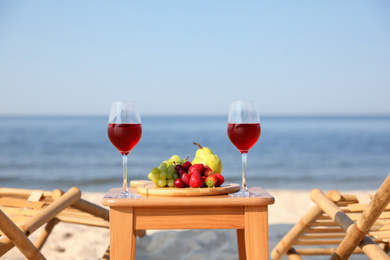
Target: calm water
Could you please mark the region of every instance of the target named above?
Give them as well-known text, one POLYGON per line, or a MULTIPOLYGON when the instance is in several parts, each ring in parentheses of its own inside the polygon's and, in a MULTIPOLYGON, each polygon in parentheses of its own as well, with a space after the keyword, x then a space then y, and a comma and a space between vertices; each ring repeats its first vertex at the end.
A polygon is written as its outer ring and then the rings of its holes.
MULTIPOLYGON (((262 133, 259 141, 248 154, 248 170, 247 181, 249 186, 260 186, 266 188, 310 189, 314 188, 361 189, 377 189, 380 184, 390 171, 390 117, 261 117, 262 133)), ((0 186, 6 187, 50 189, 59 188, 66 189, 75 185, 86 191, 106 192, 109 188, 121 186, 122 164, 120 154, 109 141, 107 135, 107 117, 0 117, 0 186)), ((238 151, 230 142, 226 134, 227 118, 223 117, 142 117, 143 134, 140 142, 129 155, 129 179, 145 179, 153 166, 157 166, 164 160, 175 154, 185 157, 189 155, 193 158, 197 148, 192 142, 197 142, 212 149, 223 161, 223 174, 228 182, 241 183, 241 157, 238 151)))

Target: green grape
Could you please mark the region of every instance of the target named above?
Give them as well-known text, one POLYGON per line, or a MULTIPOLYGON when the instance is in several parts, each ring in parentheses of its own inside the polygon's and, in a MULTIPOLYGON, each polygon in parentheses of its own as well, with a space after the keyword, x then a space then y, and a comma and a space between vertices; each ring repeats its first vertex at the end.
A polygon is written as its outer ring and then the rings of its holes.
POLYGON ((167 179, 169 180, 173 178, 173 175, 174 173, 170 171, 168 171, 167 174, 167 179))
POLYGON ((166 160, 165 162, 168 167, 171 165, 172 165, 173 162, 170 160, 166 160))
POLYGON ((153 167, 151 172, 154 174, 156 173, 160 173, 160 169, 156 167, 153 167))
POLYGON ((148 179, 152 180, 154 177, 154 175, 151 171, 148 175, 148 179))
POLYGON ((173 179, 175 180, 179 178, 179 177, 178 173, 173 173, 173 179))
POLYGON ((169 179, 167 183, 167 186, 170 187, 174 187, 175 185, 174 184, 175 180, 173 179, 169 179))
POLYGON ((167 177, 167 172, 163 171, 160 173, 160 179, 166 179, 167 177))
POLYGON ((152 181, 157 187, 157 184, 159 180, 158 178, 154 178, 156 179, 152 179, 152 181))
POLYGON ((167 169, 168 172, 172 172, 172 173, 176 172, 175 167, 175 165, 170 165, 167 169))
POLYGON ((172 158, 168 159, 173 163, 174 162, 179 163, 180 161, 180 157, 178 155, 174 155, 170 157, 172 158))
POLYGON ((160 163, 159 170, 161 171, 165 171, 167 168, 168 166, 164 161, 161 165, 160 163))
POLYGON ((182 159, 180 162, 180 164, 184 164, 187 160, 188 159, 182 159))
POLYGON ((160 178, 159 174, 153 174, 151 178, 151 179, 153 182, 157 182, 160 178))
POLYGON ((159 179, 157 183, 157 186, 160 187, 165 187, 167 183, 166 179, 159 179))

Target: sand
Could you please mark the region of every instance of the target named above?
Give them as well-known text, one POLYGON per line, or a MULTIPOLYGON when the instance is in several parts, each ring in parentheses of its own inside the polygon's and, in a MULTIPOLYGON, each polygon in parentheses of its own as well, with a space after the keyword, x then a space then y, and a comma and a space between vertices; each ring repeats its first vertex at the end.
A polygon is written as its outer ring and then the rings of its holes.
MULTIPOLYGON (((203 260, 201 259, 222 260, 234 260, 238 259, 236 234, 235 230, 182 230, 164 231, 148 230, 146 236, 137 239, 136 260, 142 260, 155 259, 162 260, 167 259, 171 260, 176 259, 203 260)), ((81 259, 85 260, 100 259, 109 243, 109 230, 107 229, 61 223, 56 226, 42 250, 43 254, 49 259, 81 259)), ((271 250, 284 235, 306 212, 313 204, 309 197, 310 190, 281 190, 267 189, 267 191, 275 197, 275 204, 269 206, 269 249, 271 250)), ((100 205, 104 193, 90 193, 86 192, 81 196, 87 200, 100 205)), ((13 249, 0 259, 25 259, 20 254, 17 249, 13 249)), ((347 191, 350 193, 358 194, 373 193, 375 191, 347 191)), ((38 235, 34 233, 30 236, 33 241, 38 235)), ((368 259, 365 257, 354 257, 350 259, 368 259)), ((317 257, 314 259, 328 259, 317 257)))

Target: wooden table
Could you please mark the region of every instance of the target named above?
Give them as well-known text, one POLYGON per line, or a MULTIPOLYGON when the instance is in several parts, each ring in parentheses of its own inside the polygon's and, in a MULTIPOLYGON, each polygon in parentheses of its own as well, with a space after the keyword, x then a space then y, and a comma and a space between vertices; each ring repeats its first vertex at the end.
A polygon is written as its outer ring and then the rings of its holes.
MULTIPOLYGON (((135 259, 136 230, 179 229, 237 229, 237 235, 239 259, 258 260, 268 260, 268 205, 274 204, 274 197, 264 190, 256 187, 249 190, 261 194, 261 197, 241 198, 233 198, 227 195, 187 197, 173 197, 144 195, 140 198, 132 199, 111 198, 112 194, 120 192, 120 188, 111 189, 102 200, 102 205, 110 207, 110 235, 111 259, 135 259)), ((136 189, 132 188, 130 192, 136 193, 136 189)))

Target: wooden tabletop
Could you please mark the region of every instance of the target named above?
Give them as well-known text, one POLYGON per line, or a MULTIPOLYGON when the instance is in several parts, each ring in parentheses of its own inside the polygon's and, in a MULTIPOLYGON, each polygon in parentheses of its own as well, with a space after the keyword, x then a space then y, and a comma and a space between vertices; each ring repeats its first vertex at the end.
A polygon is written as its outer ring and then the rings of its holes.
MULTIPOLYGON (((261 195, 257 197, 241 198, 231 197, 228 195, 202 196, 186 196, 180 197, 148 195, 143 195, 139 198, 131 199, 133 198, 113 198, 114 194, 120 193, 121 188, 113 188, 103 197, 102 203, 104 206, 115 207, 139 207, 162 206, 192 206, 197 207, 206 206, 238 206, 236 205, 245 206, 272 205, 275 201, 273 196, 263 189, 258 187, 253 187, 248 190, 252 191, 261 195)), ((129 191, 132 193, 137 193, 136 188, 132 187, 129 191)))

